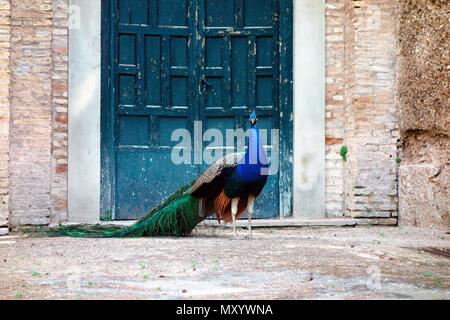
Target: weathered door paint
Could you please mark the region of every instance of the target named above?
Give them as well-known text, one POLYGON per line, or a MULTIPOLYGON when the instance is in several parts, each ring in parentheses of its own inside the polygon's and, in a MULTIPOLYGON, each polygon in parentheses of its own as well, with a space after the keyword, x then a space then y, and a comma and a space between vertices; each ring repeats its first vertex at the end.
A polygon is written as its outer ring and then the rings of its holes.
MULTIPOLYGON (((109 82, 104 81, 102 132, 102 185, 103 189, 102 200, 103 215, 119 220, 136 219, 182 185, 195 178, 207 165, 174 165, 170 157, 173 146, 178 143, 170 141, 173 130, 183 128, 189 130, 194 138, 194 120, 203 121, 203 132, 210 128, 216 128, 224 132, 228 129, 248 127, 247 119, 249 110, 256 109, 260 120, 260 129, 283 128, 280 119, 280 75, 279 20, 280 0, 113 0, 104 5, 104 26, 109 35, 109 42, 104 40, 104 50, 108 48, 111 54, 104 53, 103 77, 108 76, 109 82)), ((256 208, 257 218, 271 218, 280 216, 280 174, 270 177, 256 208)), ((269 143, 266 152, 272 151, 269 143)))

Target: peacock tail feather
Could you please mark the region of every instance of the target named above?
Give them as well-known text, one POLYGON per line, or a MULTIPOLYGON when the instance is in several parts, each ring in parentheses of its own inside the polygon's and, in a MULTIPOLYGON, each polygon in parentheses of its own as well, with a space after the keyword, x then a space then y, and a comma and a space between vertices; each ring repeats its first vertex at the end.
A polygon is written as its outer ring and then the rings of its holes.
POLYGON ((239 199, 237 217, 247 208, 247 200, 250 196, 255 197, 259 195, 267 181, 267 175, 261 175, 261 169, 268 167, 266 157, 256 124, 257 120, 256 113, 252 111, 250 115, 251 131, 247 149, 244 156, 238 153, 231 153, 213 163, 195 181, 183 186, 131 226, 125 227, 98 225, 85 225, 65 226, 61 225, 55 228, 41 230, 40 234, 52 236, 90 237, 99 238, 123 238, 188 235, 199 223, 210 215, 215 213, 219 221, 229 222, 233 220, 231 214, 231 205, 232 199, 239 199), (258 153, 256 165, 250 162, 250 149, 258 153))
POLYGON ((199 199, 192 196, 189 192, 192 183, 182 187, 153 209, 134 224, 128 227, 109 226, 99 225, 83 225, 65 226, 61 225, 55 228, 47 229, 46 235, 55 237, 60 236, 80 237, 101 238, 124 238, 145 237, 168 236, 177 236, 188 235, 204 218, 199 216, 199 199))

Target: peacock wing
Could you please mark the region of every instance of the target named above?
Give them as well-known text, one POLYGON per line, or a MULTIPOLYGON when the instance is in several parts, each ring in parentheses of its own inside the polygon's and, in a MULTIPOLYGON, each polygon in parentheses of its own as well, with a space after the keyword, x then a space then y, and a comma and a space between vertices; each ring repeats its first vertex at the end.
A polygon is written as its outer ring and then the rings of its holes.
POLYGON ((242 153, 231 153, 216 161, 197 178, 192 185, 189 191, 193 196, 200 197, 215 196, 215 191, 220 192, 224 185, 224 174, 226 169, 232 168, 236 167, 240 160, 243 158, 244 154, 242 153))

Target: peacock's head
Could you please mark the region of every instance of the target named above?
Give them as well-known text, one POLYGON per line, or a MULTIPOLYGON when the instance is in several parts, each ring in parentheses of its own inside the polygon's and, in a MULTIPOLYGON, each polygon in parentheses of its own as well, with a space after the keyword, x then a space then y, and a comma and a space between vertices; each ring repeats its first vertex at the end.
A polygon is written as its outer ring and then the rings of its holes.
POLYGON ((255 111, 251 112, 249 116, 249 120, 252 126, 256 125, 256 124, 258 121, 258 119, 255 111))

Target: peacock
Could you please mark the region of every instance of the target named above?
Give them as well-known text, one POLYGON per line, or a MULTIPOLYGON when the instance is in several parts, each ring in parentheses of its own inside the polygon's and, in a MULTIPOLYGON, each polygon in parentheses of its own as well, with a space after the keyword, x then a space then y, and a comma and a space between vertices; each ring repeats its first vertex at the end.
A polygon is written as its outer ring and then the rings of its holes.
POLYGON ((50 236, 58 236, 112 238, 166 236, 179 236, 188 235, 201 222, 215 213, 218 222, 233 223, 234 236, 237 237, 236 221, 246 210, 248 214, 248 238, 252 237, 251 221, 254 210, 255 201, 262 191, 267 181, 269 164, 260 136, 259 130, 257 126, 258 119, 255 111, 252 111, 249 116, 250 125, 247 150, 244 155, 237 153, 231 153, 216 161, 195 180, 183 186, 131 226, 127 227, 96 225, 77 225, 67 226, 61 225, 47 231, 50 236))

